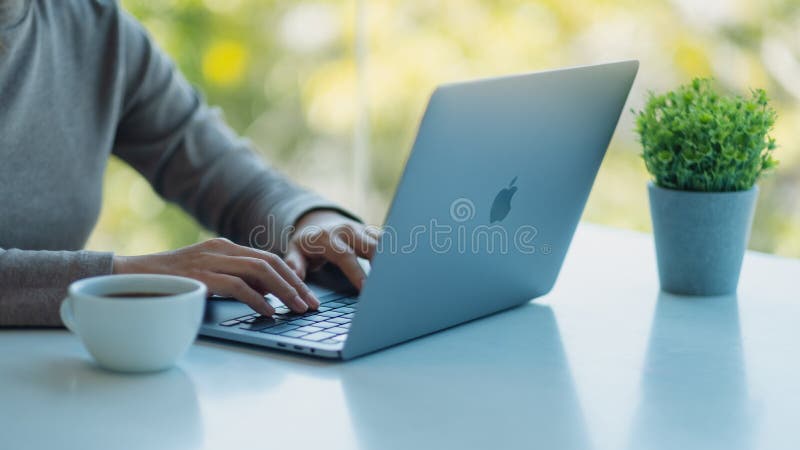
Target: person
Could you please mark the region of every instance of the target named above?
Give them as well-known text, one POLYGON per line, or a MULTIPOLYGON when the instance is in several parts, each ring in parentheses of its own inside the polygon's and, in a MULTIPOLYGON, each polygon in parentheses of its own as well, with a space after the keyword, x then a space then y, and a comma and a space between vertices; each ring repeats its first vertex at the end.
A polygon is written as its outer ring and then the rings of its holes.
POLYGON ((340 207, 300 187, 266 164, 225 124, 218 111, 207 106, 166 55, 153 42, 141 25, 113 0, 0 0, 0 279, 0 326, 59 326, 58 308, 70 283, 81 278, 105 274, 150 273, 182 275, 205 282, 211 293, 237 298, 265 316, 275 312, 263 296, 270 292, 296 313, 315 308, 320 304, 302 280, 309 269, 327 260, 337 265, 358 289, 366 276, 356 257, 371 258, 377 244, 377 235, 340 207), (100 210, 103 172, 112 153, 142 174, 161 197, 178 204, 204 226, 224 237, 157 254, 129 256, 83 250, 100 210), (256 230, 263 247, 249 245, 256 230))

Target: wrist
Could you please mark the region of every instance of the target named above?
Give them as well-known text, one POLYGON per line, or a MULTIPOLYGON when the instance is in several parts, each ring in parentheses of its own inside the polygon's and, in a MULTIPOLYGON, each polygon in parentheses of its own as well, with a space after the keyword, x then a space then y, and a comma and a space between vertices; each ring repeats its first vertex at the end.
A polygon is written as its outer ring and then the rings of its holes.
POLYGON ((138 258, 129 256, 122 256, 114 255, 112 265, 112 274, 128 274, 143 273, 137 265, 136 263, 138 258))
POLYGON ((122 274, 126 273, 126 269, 125 265, 126 261, 126 257, 122 256, 114 255, 112 261, 112 274, 122 274))
POLYGON ((322 223, 333 218, 341 219, 345 217, 335 209, 327 209, 321 208, 319 209, 313 209, 304 213, 295 221, 294 225, 295 231, 299 230, 309 225, 322 223))

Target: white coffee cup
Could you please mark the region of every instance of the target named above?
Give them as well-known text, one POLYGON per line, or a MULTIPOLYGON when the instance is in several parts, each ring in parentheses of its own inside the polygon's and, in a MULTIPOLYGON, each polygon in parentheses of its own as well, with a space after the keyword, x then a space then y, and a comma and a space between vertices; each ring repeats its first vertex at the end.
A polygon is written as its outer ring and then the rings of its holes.
POLYGON ((68 329, 79 336, 87 349, 100 366, 111 370, 127 372, 146 372, 163 370, 172 367, 180 356, 185 352, 195 339, 203 316, 206 299, 206 286, 199 281, 177 276, 146 274, 100 276, 79 280, 70 285, 67 298, 63 302, 60 309, 61 318, 68 329), (121 296, 132 293, 149 294, 154 295, 121 296))

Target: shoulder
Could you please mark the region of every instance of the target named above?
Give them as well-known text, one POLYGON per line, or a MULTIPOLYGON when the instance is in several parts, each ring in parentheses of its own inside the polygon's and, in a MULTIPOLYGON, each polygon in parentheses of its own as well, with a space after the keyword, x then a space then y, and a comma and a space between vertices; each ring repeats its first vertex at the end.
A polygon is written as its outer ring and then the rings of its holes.
POLYGON ((105 28, 109 25, 118 22, 120 13, 122 9, 117 0, 33 0, 37 15, 51 26, 58 26, 71 29, 78 33, 82 31, 91 33, 105 28))

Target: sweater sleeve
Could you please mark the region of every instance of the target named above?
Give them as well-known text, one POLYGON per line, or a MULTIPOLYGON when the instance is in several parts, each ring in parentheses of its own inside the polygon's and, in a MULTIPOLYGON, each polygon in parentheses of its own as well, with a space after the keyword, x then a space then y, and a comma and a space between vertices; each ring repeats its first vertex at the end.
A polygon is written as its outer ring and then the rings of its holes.
POLYGON ((0 321, 0 326, 62 326, 58 311, 61 301, 66 295, 69 284, 78 279, 93 276, 110 274, 112 270, 113 253, 107 253, 84 251, 35 251, 0 248, 0 321))
POLYGON ((140 172, 163 198, 178 204, 207 228, 242 244, 252 244, 255 236, 259 247, 279 253, 285 248, 289 230, 301 215, 313 209, 342 209, 317 195, 298 187, 277 170, 263 163, 251 149, 247 141, 238 137, 224 122, 219 111, 207 106, 166 55, 156 47, 142 27, 124 11, 119 11, 120 35, 125 91, 121 116, 113 152, 140 172))

